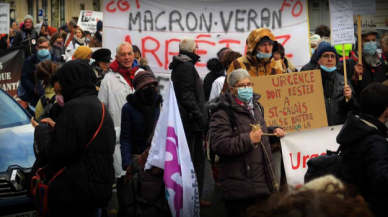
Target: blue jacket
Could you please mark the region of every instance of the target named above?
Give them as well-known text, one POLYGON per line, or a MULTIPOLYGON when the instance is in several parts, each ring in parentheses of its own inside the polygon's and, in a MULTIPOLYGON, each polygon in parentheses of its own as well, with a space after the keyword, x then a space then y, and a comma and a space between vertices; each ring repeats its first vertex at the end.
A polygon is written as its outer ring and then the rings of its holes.
MULTIPOLYGON (((40 96, 44 94, 44 90, 40 83, 41 82, 38 82, 39 88, 39 92, 38 96, 35 92, 36 79, 35 78, 36 65, 40 63, 41 62, 37 57, 36 55, 32 55, 24 60, 21 76, 21 84, 24 88, 31 96, 31 102, 30 102, 32 106, 35 106, 39 100, 40 96)), ((53 55, 50 56, 52 56, 51 60, 53 63, 57 63, 58 59, 53 55)))
MULTIPOLYGON (((131 164, 131 155, 136 154, 141 154, 149 147, 147 143, 146 128, 146 112, 138 107, 135 102, 135 99, 137 102, 137 95, 131 94, 126 97, 128 102, 124 105, 122 109, 121 128, 120 140, 122 161, 122 166, 124 170, 131 164)), ((162 101, 162 97, 159 95, 157 95, 154 105, 155 105, 154 117, 154 123, 155 125, 159 117, 160 112, 160 108, 162 101)))

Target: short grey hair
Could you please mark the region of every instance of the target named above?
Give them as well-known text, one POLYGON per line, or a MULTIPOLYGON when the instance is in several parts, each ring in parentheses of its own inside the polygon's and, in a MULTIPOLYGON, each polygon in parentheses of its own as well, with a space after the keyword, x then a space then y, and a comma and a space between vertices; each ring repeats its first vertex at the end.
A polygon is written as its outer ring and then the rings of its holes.
POLYGON ((236 85, 239 81, 244 79, 247 78, 251 79, 251 77, 249 73, 244 69, 237 69, 233 71, 232 71, 231 75, 230 73, 227 80, 228 82, 229 87, 235 87, 236 85))
POLYGON ((186 37, 182 38, 182 39, 179 44, 179 49, 180 51, 193 52, 194 48, 195 50, 196 45, 195 41, 191 38, 189 37, 186 37))
POLYGON ((132 45, 130 43, 126 42, 121 42, 123 43, 120 43, 116 49, 116 55, 119 55, 119 52, 121 47, 126 45, 130 46, 131 50, 133 51, 132 45))
POLYGON ((388 46, 388 36, 385 36, 385 37, 381 39, 381 42, 387 46, 388 46))

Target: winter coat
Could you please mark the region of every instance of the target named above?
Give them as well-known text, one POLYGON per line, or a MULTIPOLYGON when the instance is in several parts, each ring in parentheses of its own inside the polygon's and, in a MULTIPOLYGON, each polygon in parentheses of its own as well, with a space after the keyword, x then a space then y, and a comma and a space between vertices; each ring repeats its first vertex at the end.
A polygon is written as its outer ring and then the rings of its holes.
MULTIPOLYGON (((128 102, 124 105, 122 109, 121 130, 120 138, 122 161, 122 166, 124 170, 131 164, 131 155, 139 155, 143 153, 148 147, 147 142, 148 138, 146 135, 146 111, 145 111, 138 107, 136 101, 138 101, 138 98, 136 94, 131 94, 126 97, 128 102)), ((159 117, 162 97, 158 94, 156 99, 155 97, 154 112, 153 119, 155 124, 159 117)), ((153 128, 153 126, 150 127, 153 128)))
MULTIPOLYGON (((341 124, 345 123, 348 113, 353 110, 360 111, 354 90, 352 86, 348 80, 348 84, 352 90, 352 95, 351 99, 347 102, 344 96, 344 77, 337 73, 333 72, 329 75, 333 76, 334 82, 334 86, 333 94, 330 98, 324 94, 327 118, 329 126, 341 125, 341 124)), ((323 90, 325 94, 326 87, 323 83, 323 90)), ((321 73, 329 73, 322 70, 321 69, 321 73)), ((324 79, 322 75, 322 83, 324 79)))
POLYGON ((143 71, 146 71, 153 72, 149 65, 148 64, 148 59, 144 57, 141 57, 139 63, 140 61, 139 66, 141 68, 145 70, 143 71))
POLYGON ((351 151, 348 155, 344 156, 344 161, 351 165, 354 177, 354 185, 356 185, 358 191, 365 199, 369 204, 371 210, 376 217, 388 216, 388 155, 387 128, 384 123, 373 117, 368 115, 351 112, 348 117, 337 138, 337 143, 341 144, 344 152, 351 151))
MULTIPOLYGON (((123 107, 126 102, 126 97, 133 92, 132 88, 120 73, 116 72, 116 71, 120 70, 118 65, 112 63, 110 67, 111 67, 112 71, 105 75, 104 79, 102 80, 98 95, 98 97, 105 105, 110 114, 113 119, 114 124, 116 133, 116 143, 114 155, 114 159, 115 177, 118 178, 126 174, 122 169, 122 163, 120 147, 120 138, 122 110, 123 107)), ((134 63, 132 67, 136 67, 134 63)))
POLYGON ((247 46, 247 50, 246 55, 237 59, 233 61, 228 70, 227 74, 229 74, 236 69, 243 68, 241 69, 246 69, 249 73, 251 77, 255 77, 262 76, 286 73, 286 66, 282 60, 275 61, 272 57, 268 59, 257 59, 256 54, 257 54, 256 47, 257 43, 265 36, 269 37, 273 42, 274 40, 273 53, 277 51, 277 43, 276 39, 269 34, 270 30, 264 28, 260 28, 255 30, 251 32, 246 41, 247 46))
MULTIPOLYGON (((0 49, 7 49, 8 47, 7 41, 8 37, 9 36, 5 34, 1 34, 0 37, 0 49)), ((11 37, 10 40, 11 42, 11 37)))
POLYGON ((208 104, 213 114, 211 118, 210 129, 210 143, 213 150, 220 158, 219 175, 221 184, 222 198, 225 200, 239 200, 264 196, 268 196, 278 190, 275 185, 273 161, 269 137, 267 136, 262 136, 262 144, 258 144, 257 148, 254 147, 250 138, 250 133, 252 129, 250 125, 259 122, 262 126, 263 133, 273 133, 274 127, 267 127, 264 118, 263 110, 259 102, 260 95, 256 94, 253 95, 254 109, 254 119, 250 112, 239 104, 231 93, 227 92, 214 100, 216 103, 211 100, 208 104), (223 108, 231 106, 235 115, 236 124, 234 129, 232 129, 229 117, 223 108))
POLYGON ((92 70, 85 61, 74 60, 66 64, 57 71, 58 80, 61 85, 62 91, 64 97, 65 105, 57 120, 53 131, 49 125, 41 124, 35 128, 35 137, 40 151, 39 155, 49 161, 47 168, 47 174, 50 179, 60 170, 65 167, 67 168, 51 182, 48 191, 48 202, 51 216, 91 216, 95 209, 107 206, 112 196, 112 187, 114 175, 113 162, 113 155, 115 143, 115 136, 113 120, 107 111, 101 128, 94 140, 86 147, 93 137, 100 125, 102 118, 103 110, 101 102, 95 95, 94 75, 92 70))
POLYGON ((62 48, 58 47, 56 47, 56 46, 52 44, 50 47, 50 53, 56 57, 59 61, 59 64, 62 65, 66 62, 62 56, 62 55, 66 55, 66 53, 65 49, 67 49, 63 46, 62 48))
MULTIPOLYGON (((37 57, 36 55, 32 55, 24 60, 22 70, 20 83, 23 87, 28 93, 31 97, 31 102, 30 100, 31 105, 35 107, 40 97, 44 92, 44 91, 40 83, 35 78, 36 65, 40 63, 41 62, 37 57), (38 85, 38 88, 35 86, 38 85)), ((56 63, 58 62, 57 58, 53 55, 52 54, 51 59, 52 63, 56 63)))
POLYGON ((221 62, 216 58, 211 58, 207 63, 207 68, 211 71, 205 76, 203 84, 203 88, 205 96, 205 100, 208 101, 209 101, 211 91, 213 82, 218 78, 225 75, 225 71, 222 66, 221 62))
MULTIPOLYGON (((54 95, 55 97, 55 93, 56 94, 53 87, 52 86, 48 86, 44 88, 44 90, 45 98, 48 99, 47 102, 51 100, 54 95)), ((36 106, 35 111, 35 118, 38 119, 42 114, 45 108, 43 106, 40 99, 39 100, 36 106)))
POLYGON ((90 47, 102 47, 102 41, 101 41, 94 35, 91 39, 88 45, 90 47))
POLYGON ((305 65, 301 68, 301 71, 307 71, 314 70, 319 68, 318 65, 318 61, 317 56, 318 52, 316 50, 311 57, 310 62, 305 65))
POLYGON ((28 29, 27 30, 23 24, 21 31, 16 34, 12 43, 12 48, 15 48, 24 49, 25 58, 26 58, 36 53, 36 49, 37 41, 39 36, 37 32, 34 30, 28 29), (29 41, 28 39, 29 37, 29 41))
POLYGON ((169 67, 172 71, 171 75, 171 79, 173 83, 176 96, 182 120, 185 126, 190 126, 190 130, 194 131, 201 130, 206 126, 208 118, 207 111, 205 107, 205 98, 202 85, 202 82, 197 71, 195 67, 196 62, 199 60, 199 56, 193 53, 182 51, 181 50, 179 55, 173 57, 173 61, 170 63, 169 67))

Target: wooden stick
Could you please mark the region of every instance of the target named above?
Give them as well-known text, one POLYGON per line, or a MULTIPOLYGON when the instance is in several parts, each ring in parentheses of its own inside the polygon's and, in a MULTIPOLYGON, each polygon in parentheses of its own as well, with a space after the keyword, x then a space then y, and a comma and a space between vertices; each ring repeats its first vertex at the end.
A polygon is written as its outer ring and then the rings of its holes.
MULTIPOLYGON (((362 46, 361 29, 361 15, 358 15, 357 17, 358 33, 358 53, 359 63, 363 64, 362 63, 362 46)), ((362 78, 362 75, 359 75, 359 79, 361 82, 362 78)))
MULTIPOLYGON (((345 80, 344 78, 345 84, 346 87, 347 85, 347 78, 346 63, 346 59, 343 64, 344 70, 344 76, 345 80)), ((342 49, 344 55, 345 53, 345 48, 344 44, 342 44, 342 49)), ((350 101, 348 100, 350 99, 346 98, 346 102, 350 101)))

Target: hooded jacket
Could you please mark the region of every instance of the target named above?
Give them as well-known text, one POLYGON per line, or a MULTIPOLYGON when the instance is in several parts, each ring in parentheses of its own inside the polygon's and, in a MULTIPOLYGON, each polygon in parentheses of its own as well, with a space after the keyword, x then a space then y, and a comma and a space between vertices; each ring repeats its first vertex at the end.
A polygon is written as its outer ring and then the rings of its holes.
POLYGON ((258 122, 261 124, 263 133, 272 133, 276 127, 267 127, 264 118, 262 107, 258 101, 261 96, 255 93, 252 99, 254 103, 254 116, 245 108, 239 105, 231 93, 227 92, 215 99, 208 102, 208 108, 212 111, 212 115, 210 125, 210 143, 213 150, 220 158, 219 174, 221 185, 222 196, 224 200, 239 200, 264 196, 268 196, 277 190, 275 183, 273 165, 273 161, 269 137, 267 136, 262 136, 262 144, 258 144, 256 149, 251 142, 250 135, 252 128, 250 125, 258 122), (223 109, 231 106, 235 115, 236 124, 234 129, 232 129, 229 116, 223 109))
POLYGON ((176 96, 181 117, 184 125, 188 126, 190 125, 191 130, 195 131, 198 130, 202 130, 206 126, 207 122, 207 112, 205 106, 205 98, 204 94, 201 80, 195 66, 200 57, 193 53, 183 51, 179 51, 179 55, 173 57, 173 61, 170 63, 169 67, 172 71, 171 75, 171 79, 173 83, 176 96))
POLYGON ((113 168, 113 155, 115 144, 115 134, 113 121, 109 113, 106 108, 105 116, 100 130, 94 140, 86 147, 88 143, 93 137, 101 122, 103 110, 101 102, 95 95, 94 73, 86 61, 82 60, 75 60, 67 63, 56 72, 60 84, 65 103, 62 113, 57 118, 54 131, 47 124, 41 124, 35 128, 35 137, 40 151, 38 155, 50 161, 47 167, 47 174, 49 178, 53 177, 58 171, 65 167, 67 168, 50 183, 48 191, 48 201, 51 216, 91 216, 94 210, 100 207, 105 207, 111 199, 114 169, 113 168))
POLYGON ((265 28, 260 28, 251 32, 246 41, 247 46, 247 50, 246 55, 237 59, 233 61, 228 70, 227 74, 230 74, 233 70, 241 68, 246 69, 249 73, 251 77, 255 77, 262 76, 286 73, 286 66, 282 60, 275 61, 272 56, 268 59, 261 59, 259 60, 256 56, 257 52, 256 50, 256 46, 260 41, 264 37, 268 37, 274 42, 273 49, 273 53, 278 50, 278 43, 276 39, 270 30, 265 28))
POLYGON ((209 99, 212 87, 213 82, 218 78, 225 75, 225 71, 222 66, 222 63, 216 58, 211 58, 207 63, 207 67, 210 71, 205 77, 204 79, 203 86, 204 93, 206 102, 210 100, 209 99))
POLYGON ((318 52, 317 50, 319 49, 316 49, 316 50, 311 57, 310 62, 305 65, 301 68, 301 71, 305 71, 314 70, 318 68, 319 68, 318 65, 318 61, 317 56, 318 52))
POLYGON ((388 155, 387 128, 385 125, 376 118, 365 114, 361 114, 354 112, 348 114, 347 119, 338 136, 337 137, 337 143, 339 143, 344 152, 350 152, 342 159, 350 164, 354 175, 354 182, 353 184, 357 186, 358 193, 360 193, 370 205, 371 210, 376 217, 388 216, 388 155))
POLYGON ((39 36, 37 32, 34 30, 33 25, 31 29, 26 29, 25 25, 23 24, 21 31, 16 34, 12 43, 12 48, 15 48, 24 49, 25 58, 26 58, 36 53, 36 49, 37 41, 39 36))

